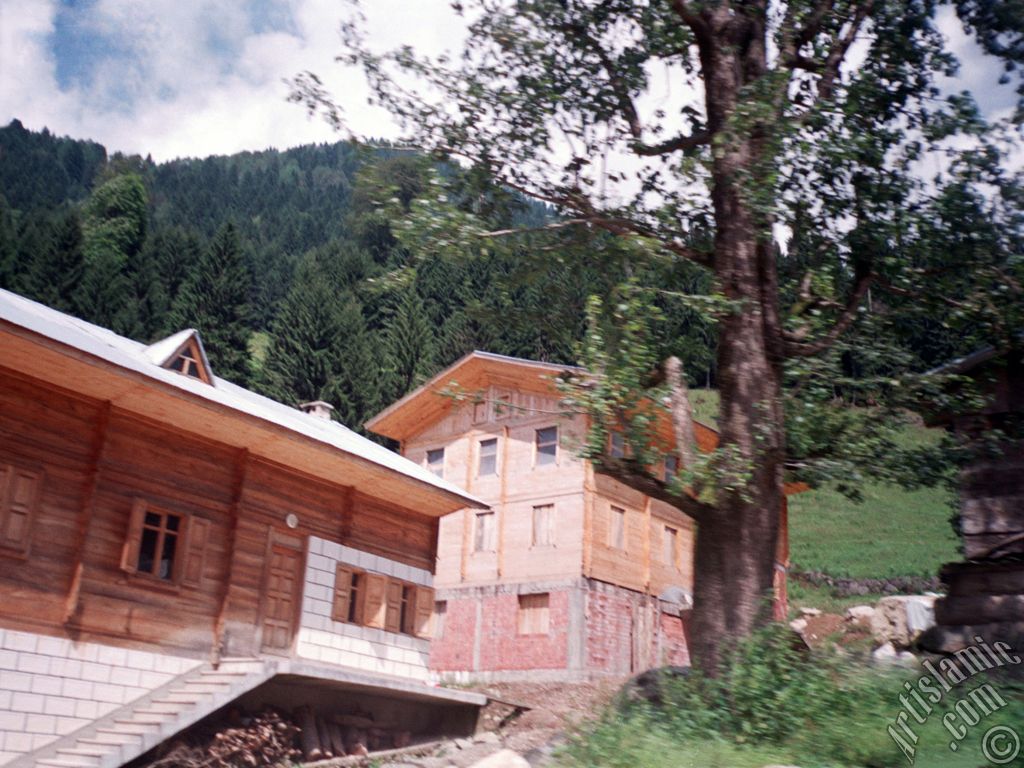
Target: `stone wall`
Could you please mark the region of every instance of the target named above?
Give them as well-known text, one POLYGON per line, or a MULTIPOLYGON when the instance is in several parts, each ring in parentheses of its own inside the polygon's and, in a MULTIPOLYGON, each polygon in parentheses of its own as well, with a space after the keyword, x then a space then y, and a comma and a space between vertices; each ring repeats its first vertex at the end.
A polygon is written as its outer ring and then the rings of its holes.
POLYGON ((41 747, 159 688, 175 677, 203 665, 200 660, 90 643, 75 643, 71 639, 0 629, 0 764, 6 763, 21 754, 41 747))
POLYGON ((386 575, 415 585, 429 587, 433 584, 430 572, 312 536, 309 541, 301 619, 297 643, 297 656, 315 661, 350 667, 369 672, 396 676, 422 681, 430 680, 428 664, 431 641, 408 635, 333 621, 332 612, 336 566, 340 563, 371 573, 386 575))

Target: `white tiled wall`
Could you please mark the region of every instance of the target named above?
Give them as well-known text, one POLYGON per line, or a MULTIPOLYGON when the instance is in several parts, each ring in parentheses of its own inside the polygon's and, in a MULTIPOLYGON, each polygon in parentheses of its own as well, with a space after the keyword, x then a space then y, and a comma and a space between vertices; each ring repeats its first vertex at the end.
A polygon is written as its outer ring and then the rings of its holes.
POLYGON ((176 676, 202 665, 197 660, 91 643, 75 643, 68 639, 0 629, 0 766, 21 754, 40 747, 158 688, 176 676))
POLYGON ((364 671, 397 676, 420 681, 428 680, 429 641, 421 638, 333 621, 331 617, 336 566, 340 562, 368 572, 387 575, 413 584, 430 587, 433 579, 431 572, 318 538, 310 537, 304 590, 302 618, 298 642, 298 655, 315 661, 351 667, 364 671))

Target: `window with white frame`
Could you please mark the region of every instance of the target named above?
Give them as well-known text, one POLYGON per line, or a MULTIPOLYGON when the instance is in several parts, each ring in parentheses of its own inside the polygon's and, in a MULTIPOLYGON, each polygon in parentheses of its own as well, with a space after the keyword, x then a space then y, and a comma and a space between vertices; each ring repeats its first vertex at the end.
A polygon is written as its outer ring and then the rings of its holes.
POLYGON ((535 430, 535 462, 536 466, 552 465, 557 462, 558 438, 558 429, 556 425, 535 430))
POLYGON ((498 442, 496 438, 491 438, 480 441, 479 446, 478 477, 482 477, 497 474, 497 444, 498 442))
POLYGON ((441 448, 431 449, 426 452, 426 465, 428 470, 437 476, 443 478, 444 476, 444 468, 445 450, 442 446, 441 448))
POLYGON ((496 530, 496 517, 494 512, 490 510, 482 510, 475 513, 474 540, 474 552, 491 552, 495 551, 496 530))

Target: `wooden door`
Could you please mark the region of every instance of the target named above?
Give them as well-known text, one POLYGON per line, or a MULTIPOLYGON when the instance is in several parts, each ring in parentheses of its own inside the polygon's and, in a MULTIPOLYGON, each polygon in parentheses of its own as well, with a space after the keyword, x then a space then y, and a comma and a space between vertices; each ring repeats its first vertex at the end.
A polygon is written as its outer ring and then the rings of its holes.
POLYGON ((262 651, 274 653, 287 653, 291 649, 298 613, 298 604, 301 598, 300 588, 302 579, 302 550, 288 542, 271 539, 268 548, 267 568, 263 601, 262 636, 262 651))

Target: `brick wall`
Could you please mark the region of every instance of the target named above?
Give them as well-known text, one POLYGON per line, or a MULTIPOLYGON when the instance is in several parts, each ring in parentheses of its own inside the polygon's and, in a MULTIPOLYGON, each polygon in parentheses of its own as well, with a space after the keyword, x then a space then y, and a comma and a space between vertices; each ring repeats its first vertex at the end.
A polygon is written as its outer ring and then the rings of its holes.
POLYGON ((69 639, 0 629, 0 765, 23 753, 36 749, 87 724, 160 687, 176 676, 201 666, 198 660, 91 643, 74 643, 69 639))
POLYGON ((474 651, 477 617, 477 600, 473 598, 456 598, 450 597, 445 601, 446 607, 444 619, 438 635, 431 641, 430 656, 430 668, 434 670, 472 670, 474 666, 474 651))
POLYGON ((305 579, 301 622, 298 636, 297 655, 314 661, 356 668, 365 671, 425 681, 430 678, 428 666, 430 642, 422 638, 334 621, 331 619, 336 566, 341 563, 372 573, 387 575, 420 586, 431 587, 432 575, 427 571, 312 536, 310 536, 305 579))
POLYGON ((625 589, 613 588, 592 589, 587 597, 586 622, 586 663, 588 671, 610 674, 629 674, 631 670, 633 631, 633 605, 636 601, 634 594, 625 589))
POLYGON ((666 612, 660 612, 660 619, 661 638, 656 654, 662 665, 690 666, 690 658, 688 648, 688 629, 686 625, 686 614, 676 615, 666 612))
POLYGON ((549 632, 545 635, 518 635, 519 594, 500 594, 483 598, 479 670, 561 669, 567 666, 568 591, 549 591, 549 632))
MULTIPOLYGON (((443 635, 432 643, 430 663, 432 669, 442 672, 476 672, 485 673, 515 670, 541 670, 564 669, 568 667, 569 589, 549 590, 549 632, 545 635, 518 635, 519 595, 510 586, 509 591, 460 598, 449 593, 446 602, 446 614, 443 635)), ((471 675, 458 678, 470 679, 471 675)))

